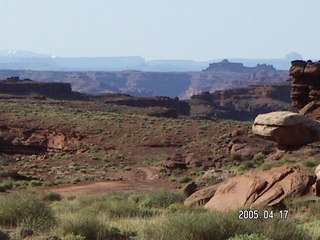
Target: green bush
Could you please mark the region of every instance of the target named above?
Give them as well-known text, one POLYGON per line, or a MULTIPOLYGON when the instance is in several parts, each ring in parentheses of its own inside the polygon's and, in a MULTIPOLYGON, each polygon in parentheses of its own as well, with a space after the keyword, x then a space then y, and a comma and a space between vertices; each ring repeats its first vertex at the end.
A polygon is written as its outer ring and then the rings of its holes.
POLYGON ((55 218, 51 209, 44 201, 28 192, 22 193, 14 193, 3 197, 0 202, 0 225, 20 226, 29 228, 35 230, 40 230, 42 231, 47 230, 52 227, 56 223, 55 218))
POLYGON ((141 208, 142 207, 147 207, 164 208, 168 207, 170 204, 178 202, 183 202, 186 196, 182 193, 177 193, 173 192, 163 189, 157 189, 151 191, 146 195, 146 199, 140 203, 141 208))
POLYGON ((77 216, 73 216, 68 218, 63 219, 60 225, 62 234, 66 236, 66 235, 70 234, 83 236, 85 240, 129 240, 131 236, 136 236, 136 233, 131 231, 123 230, 114 227, 110 227, 104 224, 97 220, 95 216, 90 217, 88 216, 81 215, 77 216))
POLYGON ((236 235, 235 237, 228 238, 228 240, 272 240, 269 238, 267 238, 261 235, 257 234, 244 234, 240 235, 236 235))
POLYGON ((265 157, 265 154, 261 152, 259 152, 254 155, 252 160, 256 163, 260 163, 264 161, 265 157))
POLYGON ((160 217, 154 221, 146 224, 141 230, 141 240, 156 240, 160 239, 165 240, 186 240, 184 239, 193 240, 225 240, 238 234, 259 234, 275 240, 285 240, 290 239, 309 240, 311 239, 310 235, 306 232, 298 228, 294 222, 287 219, 288 220, 238 220, 238 212, 220 213, 216 212, 196 213, 192 213, 176 214, 160 217))
POLYGON ((0 240, 11 240, 11 238, 7 232, 3 230, 0 229, 0 240))
POLYGON ((58 193, 46 191, 45 192, 41 192, 40 194, 40 198, 43 200, 48 201, 61 201, 62 198, 60 194, 58 193))
POLYGON ((182 183, 187 183, 191 181, 193 179, 191 177, 187 176, 183 176, 179 178, 178 177, 177 182, 182 183))
POLYGON ((5 192, 5 191, 13 188, 13 182, 11 180, 7 180, 0 183, 0 192, 5 192))

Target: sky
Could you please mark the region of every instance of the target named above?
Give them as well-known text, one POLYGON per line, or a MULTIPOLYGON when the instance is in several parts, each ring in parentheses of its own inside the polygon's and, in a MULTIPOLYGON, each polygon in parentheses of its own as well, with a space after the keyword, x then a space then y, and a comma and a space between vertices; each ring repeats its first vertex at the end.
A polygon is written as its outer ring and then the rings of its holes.
POLYGON ((320 59, 320 43, 319 18, 320 0, 303 1, 299 0, 143 0, 0 0, 0 49, 23 50, 46 54, 51 54, 63 57, 88 57, 141 56, 148 60, 155 59, 191 59, 200 61, 221 58, 282 58, 290 52, 298 52, 306 59, 320 59))

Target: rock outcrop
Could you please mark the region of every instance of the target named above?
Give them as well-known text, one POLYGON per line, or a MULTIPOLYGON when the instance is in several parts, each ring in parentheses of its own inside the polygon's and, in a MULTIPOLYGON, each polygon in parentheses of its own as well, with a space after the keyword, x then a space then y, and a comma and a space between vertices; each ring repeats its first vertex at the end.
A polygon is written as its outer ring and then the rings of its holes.
POLYGON ((25 126, 11 126, 5 125, 0 122, 0 152, 12 154, 18 153, 19 154, 39 154, 44 153, 50 151, 75 151, 80 141, 83 137, 79 134, 74 133, 70 130, 63 132, 56 129, 29 128, 25 126))
POLYGON ((291 94, 292 100, 292 105, 300 109, 301 109, 309 103, 314 101, 316 102, 320 101, 320 62, 304 61, 293 61, 289 73, 293 77, 291 94))
POLYGON ((263 113, 279 110, 288 110, 293 111, 294 109, 291 105, 290 93, 291 87, 290 81, 277 84, 259 85, 251 85, 247 87, 239 88, 235 88, 213 92, 214 93, 205 92, 193 96, 188 101, 191 107, 190 116, 202 118, 213 118, 243 120, 253 120, 256 115, 263 113))
POLYGON ((261 114, 257 116, 252 127, 252 132, 257 136, 272 141, 277 142, 279 147, 284 147, 297 146, 306 144, 311 143, 315 141, 320 140, 320 122, 311 119, 307 117, 297 113, 282 111, 278 112, 273 112, 265 114, 261 114))
POLYGON ((16 94, 20 95, 35 94, 42 95, 47 97, 56 98, 71 97, 73 94, 70 83, 43 82, 36 82, 29 79, 20 80, 19 77, 10 77, 0 82, 0 94, 16 94))
POLYGON ((275 206, 283 203, 283 200, 294 195, 303 195, 311 191, 311 187, 317 178, 299 167, 295 166, 284 166, 282 167, 274 168, 265 172, 253 173, 249 173, 232 178, 225 182, 220 184, 213 197, 206 203, 205 208, 219 211, 232 210, 242 207, 257 207, 262 205, 265 206, 275 206))

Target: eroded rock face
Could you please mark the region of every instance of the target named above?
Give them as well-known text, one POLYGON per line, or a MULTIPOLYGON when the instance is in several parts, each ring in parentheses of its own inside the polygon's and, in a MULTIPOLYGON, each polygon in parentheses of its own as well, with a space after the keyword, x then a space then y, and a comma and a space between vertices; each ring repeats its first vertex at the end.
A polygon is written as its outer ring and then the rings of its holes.
POLYGON ((300 109, 309 103, 313 101, 320 101, 320 62, 315 62, 309 61, 307 62, 298 60, 300 61, 293 61, 289 73, 293 78, 291 91, 292 105, 300 109))
POLYGON ((232 178, 225 182, 220 184, 214 195, 204 207, 208 209, 223 211, 236 209, 240 207, 256 207, 261 205, 268 206, 274 206, 280 204, 286 198, 295 194, 299 195, 303 195, 311 191, 311 186, 315 183, 316 179, 315 177, 304 170, 296 166, 284 166, 276 168, 264 172, 254 173, 249 173, 232 178))
POLYGON ((259 137, 276 142, 277 142, 279 146, 285 146, 283 147, 302 145, 310 143, 316 141, 320 139, 320 122, 311 119, 307 117, 300 114, 284 111, 277 112, 273 112, 265 114, 261 114, 257 116, 252 127, 252 132, 259 137))
POLYGON ((61 151, 71 151, 75 150, 77 145, 81 141, 81 136, 71 132, 62 133, 62 132, 45 129, 38 128, 26 129, 22 126, 16 126, 14 127, 10 126, 0 125, 0 152, 10 153, 33 154, 37 154, 56 150, 61 151))

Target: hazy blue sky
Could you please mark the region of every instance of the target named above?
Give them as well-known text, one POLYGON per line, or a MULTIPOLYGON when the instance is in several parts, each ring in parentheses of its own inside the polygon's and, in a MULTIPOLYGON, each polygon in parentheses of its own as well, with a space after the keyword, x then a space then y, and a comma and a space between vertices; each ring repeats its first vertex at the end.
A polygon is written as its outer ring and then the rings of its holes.
POLYGON ((217 58, 241 57, 246 58, 280 58, 293 51, 301 53, 305 58, 320 59, 320 33, 319 21, 320 0, 222 0, 0 0, 0 35, 0 49, 24 50, 70 57, 89 56, 141 56, 147 59, 183 59, 206 60, 217 58))

